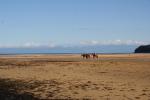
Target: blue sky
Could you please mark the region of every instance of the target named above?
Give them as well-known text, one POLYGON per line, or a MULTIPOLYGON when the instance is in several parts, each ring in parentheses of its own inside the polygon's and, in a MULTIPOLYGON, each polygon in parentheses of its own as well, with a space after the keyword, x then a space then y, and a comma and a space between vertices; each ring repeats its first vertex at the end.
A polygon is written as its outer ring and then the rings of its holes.
POLYGON ((0 0, 0 47, 19 47, 24 46, 28 47, 44 46, 54 47, 56 45, 66 46, 67 45, 94 45, 123 44, 128 45, 133 44, 137 45, 150 43, 149 36, 150 38, 150 0, 0 0))

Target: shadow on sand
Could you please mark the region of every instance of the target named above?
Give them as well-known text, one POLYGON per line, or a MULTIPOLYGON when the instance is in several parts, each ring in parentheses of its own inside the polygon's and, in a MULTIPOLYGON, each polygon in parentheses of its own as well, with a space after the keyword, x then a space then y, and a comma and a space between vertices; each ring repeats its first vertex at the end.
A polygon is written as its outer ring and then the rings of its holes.
POLYGON ((34 96, 33 94, 29 93, 24 93, 18 92, 22 89, 25 88, 24 85, 24 83, 16 81, 15 81, 8 79, 0 79, 0 100, 41 100, 35 97, 34 96))

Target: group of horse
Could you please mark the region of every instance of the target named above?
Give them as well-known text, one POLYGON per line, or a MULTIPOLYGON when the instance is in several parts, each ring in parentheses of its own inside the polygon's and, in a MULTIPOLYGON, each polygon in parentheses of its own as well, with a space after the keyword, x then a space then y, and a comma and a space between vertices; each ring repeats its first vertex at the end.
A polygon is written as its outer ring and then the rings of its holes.
POLYGON ((84 58, 82 59, 88 59, 93 58, 94 59, 98 59, 98 55, 95 53, 84 53, 86 54, 82 54, 80 55, 84 58))

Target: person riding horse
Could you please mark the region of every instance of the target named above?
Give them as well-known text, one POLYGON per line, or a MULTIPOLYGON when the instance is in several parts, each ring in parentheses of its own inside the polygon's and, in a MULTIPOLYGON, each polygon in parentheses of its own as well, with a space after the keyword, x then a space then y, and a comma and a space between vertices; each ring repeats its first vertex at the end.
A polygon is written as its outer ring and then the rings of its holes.
POLYGON ((98 55, 95 53, 90 54, 93 56, 93 59, 96 59, 94 58, 98 59, 98 55))

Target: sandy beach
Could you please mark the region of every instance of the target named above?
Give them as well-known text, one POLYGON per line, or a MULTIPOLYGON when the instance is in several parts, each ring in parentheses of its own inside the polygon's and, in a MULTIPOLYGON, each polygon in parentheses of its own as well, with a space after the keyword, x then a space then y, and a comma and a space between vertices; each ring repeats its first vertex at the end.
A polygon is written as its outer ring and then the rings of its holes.
POLYGON ((34 55, 28 54, 23 55, 1 55, 0 58, 0 100, 8 98, 10 100, 16 98, 22 98, 24 100, 38 100, 42 99, 44 100, 57 99, 94 100, 150 100, 150 54, 99 54, 99 59, 84 59, 78 54, 35 54, 34 55))

